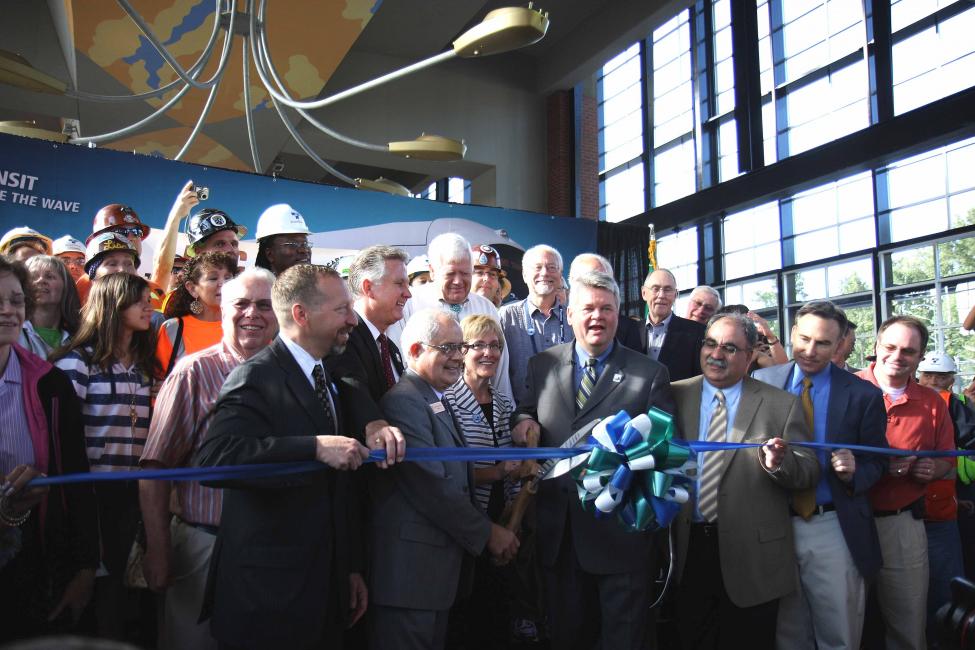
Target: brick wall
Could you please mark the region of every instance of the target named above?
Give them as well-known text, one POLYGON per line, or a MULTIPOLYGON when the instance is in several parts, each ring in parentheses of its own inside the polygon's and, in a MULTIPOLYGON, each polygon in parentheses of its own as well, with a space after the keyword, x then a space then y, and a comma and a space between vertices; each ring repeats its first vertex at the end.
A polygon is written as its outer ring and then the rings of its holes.
POLYGON ((577 135, 574 94, 572 90, 554 92, 546 99, 547 129, 547 209, 551 214, 574 217, 577 213, 582 217, 596 219, 598 214, 598 168, 596 104, 594 98, 583 96, 580 104, 582 113, 577 135))

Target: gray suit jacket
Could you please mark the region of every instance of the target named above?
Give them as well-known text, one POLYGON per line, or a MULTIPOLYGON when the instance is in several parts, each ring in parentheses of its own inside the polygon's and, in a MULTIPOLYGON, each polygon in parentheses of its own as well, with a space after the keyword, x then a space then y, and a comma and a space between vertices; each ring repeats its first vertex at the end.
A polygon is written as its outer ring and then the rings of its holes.
MULTIPOLYGON (((490 533, 490 520, 475 504, 472 464, 458 461, 406 462, 385 470, 372 473, 372 496, 370 601, 378 605, 411 609, 446 610, 454 603, 460 583, 468 583, 474 557, 485 549, 490 533)), ((399 427, 406 439, 408 448, 431 447, 465 447, 466 443, 446 409, 435 412, 431 405, 440 403, 431 385, 409 369, 383 397, 380 404, 390 424, 399 427)))
MULTIPOLYGON (((819 463, 810 449, 790 446, 778 471, 773 474, 762 468, 758 451, 752 448, 720 452, 717 456, 723 465, 718 500, 719 553, 723 580, 730 599, 739 607, 748 607, 773 600, 792 592, 798 585, 792 526, 789 508, 789 491, 813 487, 819 479, 819 463)), ((741 396, 729 442, 763 442, 773 437, 805 441, 812 440, 799 401, 791 394, 745 376, 741 396)), ((672 384, 677 407, 679 426, 688 440, 698 440, 703 375, 672 384)), ((686 563, 695 561, 686 554, 693 503, 687 502, 677 519, 677 579, 681 579, 686 563)))
MULTIPOLYGON (((586 406, 577 414, 575 405, 574 364, 574 342, 556 346, 531 358, 528 365, 528 394, 513 418, 513 424, 528 418, 535 418, 541 425, 540 445, 557 447, 563 444, 574 432, 594 419, 613 415, 624 409, 632 418, 654 406, 670 413, 674 412, 667 369, 661 364, 616 342, 586 406)), ((538 492, 537 513, 538 554, 544 565, 551 566, 555 564, 567 522, 571 522, 572 539, 581 567, 589 573, 610 574, 641 570, 649 566, 652 542, 650 533, 629 533, 613 518, 599 519, 582 509, 573 479, 566 474, 558 478, 542 481, 538 492)))

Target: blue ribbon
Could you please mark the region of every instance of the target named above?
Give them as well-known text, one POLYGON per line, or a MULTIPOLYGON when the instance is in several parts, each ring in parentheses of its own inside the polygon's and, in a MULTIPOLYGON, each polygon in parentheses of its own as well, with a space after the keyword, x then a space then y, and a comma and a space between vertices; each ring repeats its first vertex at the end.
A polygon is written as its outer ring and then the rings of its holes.
MULTIPOLYGON (((326 466, 315 461, 257 464, 213 467, 200 467, 112 472, 80 473, 36 478, 30 482, 31 486, 48 486, 89 482, 101 482, 143 480, 197 481, 246 480, 281 476, 323 470, 326 466)), ((512 447, 508 448, 478 447, 452 448, 407 447, 405 457, 406 462, 439 461, 457 461, 461 462, 567 458, 590 453, 596 445, 592 443, 570 448, 543 447, 531 448, 512 447)), ((975 456, 975 450, 917 451, 831 443, 803 442, 791 442, 792 445, 828 450, 843 449, 886 456, 947 457, 975 456)), ((726 451, 763 446, 764 443, 726 443, 672 439, 669 443, 685 447, 694 453, 706 451, 726 451)), ((372 450, 365 463, 380 462, 386 459, 385 450, 372 450)))

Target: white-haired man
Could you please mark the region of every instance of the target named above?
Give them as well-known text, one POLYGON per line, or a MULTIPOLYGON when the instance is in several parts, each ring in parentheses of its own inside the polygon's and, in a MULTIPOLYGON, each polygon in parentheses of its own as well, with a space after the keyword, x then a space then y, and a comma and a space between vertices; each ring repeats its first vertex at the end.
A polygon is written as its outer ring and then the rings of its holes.
POLYGON ((543 243, 527 250, 522 257, 522 275, 528 290, 528 298, 502 306, 500 314, 506 346, 510 356, 510 378, 516 404, 523 399, 527 390, 526 385, 527 362, 529 358, 553 346, 573 340, 574 336, 565 313, 565 307, 558 299, 557 294, 562 282, 563 261, 559 251, 543 243))
MULTIPOLYGON (((412 297, 405 306, 402 319, 388 330, 388 336, 395 341, 400 341, 400 350, 406 350, 400 337, 404 327, 413 314, 423 309, 434 308, 448 313, 459 322, 468 315, 481 314, 499 320, 499 314, 493 303, 484 297, 471 292, 473 265, 470 242, 455 233, 444 233, 434 238, 429 244, 427 255, 430 265, 431 281, 421 287, 415 287, 412 297)), ((503 351, 492 386, 510 399, 513 399, 509 374, 509 355, 507 348, 503 351)))
MULTIPOLYGON (((221 305, 223 337, 219 344, 181 359, 163 384, 158 396, 140 466, 147 469, 172 468, 190 466, 193 453, 199 448, 210 422, 209 415, 225 380, 232 370, 267 346, 278 332, 278 324, 270 302, 274 275, 264 269, 253 267, 222 286, 221 305)), ((147 540, 144 570, 150 589, 164 593, 163 612, 159 625, 159 648, 217 648, 207 624, 198 623, 206 582, 207 568, 220 522, 223 490, 204 487, 195 482, 176 483, 177 515, 170 510, 172 485, 167 481, 141 481, 139 485, 140 499, 147 540)))
POLYGON ((342 392, 343 407, 349 415, 348 422, 355 433, 363 432, 365 443, 371 448, 385 447, 390 458, 401 460, 405 451, 402 434, 394 427, 389 427, 378 405, 381 398, 399 379, 404 371, 400 350, 388 335, 388 329, 402 318, 404 307, 411 295, 406 266, 408 255, 402 249, 378 244, 362 250, 353 259, 348 270, 348 284, 355 300, 355 309, 359 322, 350 333, 348 345, 342 354, 330 356, 326 362, 326 367, 333 377, 349 389, 342 392))
MULTIPOLYGON (((373 514, 371 526, 370 594, 372 599, 372 630, 369 647, 375 650, 410 648, 444 648, 446 639, 448 613, 458 595, 469 589, 473 558, 486 550, 502 563, 512 560, 518 549, 518 539, 511 531, 492 523, 476 502, 472 463, 457 461, 430 461, 397 464, 393 469, 372 476, 373 514)), ((450 314, 434 308, 416 312, 405 327, 401 340, 409 368, 398 383, 385 394, 380 403, 390 422, 402 430, 411 448, 432 447, 466 447, 465 437, 442 393, 462 375, 466 348, 460 327, 450 314)))
POLYGON ((722 300, 720 295, 717 290, 707 285, 700 285, 691 292, 687 306, 685 316, 689 320, 693 320, 706 326, 710 319, 722 306, 722 300))

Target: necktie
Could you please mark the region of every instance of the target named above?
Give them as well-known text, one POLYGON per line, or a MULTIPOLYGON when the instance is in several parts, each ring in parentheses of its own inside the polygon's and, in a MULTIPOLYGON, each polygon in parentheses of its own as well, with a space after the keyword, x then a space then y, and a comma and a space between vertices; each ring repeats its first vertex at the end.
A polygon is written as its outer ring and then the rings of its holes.
POLYGON ((581 381, 576 398, 576 403, 577 411, 581 411, 590 397, 594 388, 597 379, 596 374, 596 369, 597 359, 594 357, 589 357, 585 364, 581 381))
POLYGON ((328 383, 324 369, 321 364, 317 364, 314 368, 312 373, 315 384, 315 391, 319 401, 323 408, 328 425, 328 434, 337 434, 335 418, 332 409, 332 404, 329 395, 328 383))
MULTIPOLYGON (((704 518, 708 522, 713 522, 718 516, 718 489, 720 481, 720 472, 721 466, 719 452, 707 452, 703 455, 703 468, 700 478, 698 500, 698 508, 704 518)), ((707 442, 724 442, 727 435, 727 412, 725 398, 722 391, 716 390, 715 395, 716 403, 712 411, 710 424, 707 433, 707 442)))
MULTIPOLYGON (((816 508, 816 488, 810 488, 795 492, 793 495, 793 502, 792 506, 794 511, 805 519, 809 519, 812 515, 816 508)), ((812 381, 809 377, 804 377, 802 381, 803 387, 800 396, 800 400, 805 417, 810 430, 813 430, 814 424, 814 410, 811 393, 812 381)))
POLYGON ((381 334, 376 338, 379 344, 381 357, 387 388, 391 388, 395 383, 395 379, 393 370, 388 338, 385 334, 381 334))

